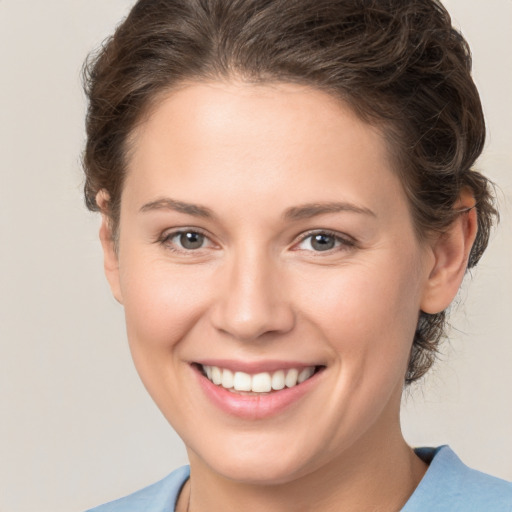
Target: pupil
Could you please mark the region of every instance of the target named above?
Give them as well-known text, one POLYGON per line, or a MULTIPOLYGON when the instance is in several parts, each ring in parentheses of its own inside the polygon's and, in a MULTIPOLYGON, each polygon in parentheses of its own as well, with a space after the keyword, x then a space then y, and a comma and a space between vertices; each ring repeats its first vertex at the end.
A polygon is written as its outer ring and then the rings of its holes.
POLYGON ((180 242, 182 246, 186 249, 199 249, 202 245, 204 240, 204 236, 198 233, 190 232, 182 233, 180 237, 180 242))
POLYGON ((318 251, 324 251, 332 249, 334 247, 335 243, 334 237, 330 235, 322 234, 314 235, 311 243, 313 248, 318 251))

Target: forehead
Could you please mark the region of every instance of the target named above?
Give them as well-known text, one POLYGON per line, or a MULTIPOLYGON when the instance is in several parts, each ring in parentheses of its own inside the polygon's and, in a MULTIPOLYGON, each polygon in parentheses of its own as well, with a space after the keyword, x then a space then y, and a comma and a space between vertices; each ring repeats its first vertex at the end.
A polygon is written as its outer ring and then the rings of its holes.
POLYGON ((347 105, 322 91, 305 86, 290 84, 274 84, 258 85, 232 82, 191 83, 160 98, 144 121, 133 133, 126 186, 128 193, 135 188, 147 201, 162 194, 162 188, 187 195, 194 186, 196 199, 206 205, 214 199, 213 191, 228 200, 246 191, 248 203, 273 194, 281 200, 284 191, 291 202, 338 201, 357 201, 356 195, 362 190, 378 201, 384 190, 392 194, 402 193, 398 180, 392 169, 385 139, 378 129, 360 120, 347 105))
POLYGON ((305 138, 313 144, 322 140, 326 144, 333 141, 340 143, 338 129, 351 125, 353 133, 352 143, 360 141, 371 133, 377 145, 381 146, 381 133, 379 129, 359 119, 347 103, 335 96, 310 86, 280 82, 257 84, 238 81, 185 83, 169 92, 158 95, 151 105, 143 121, 134 131, 131 139, 134 143, 149 130, 152 138, 158 130, 160 135, 165 132, 175 138, 180 135, 191 140, 196 138, 198 142, 206 143, 211 141, 213 136, 217 136, 215 143, 235 145, 240 139, 252 138, 255 144, 261 141, 269 143, 273 135, 280 135, 273 139, 275 145, 285 142, 298 142, 305 138), (312 131, 318 136, 311 140, 312 131))

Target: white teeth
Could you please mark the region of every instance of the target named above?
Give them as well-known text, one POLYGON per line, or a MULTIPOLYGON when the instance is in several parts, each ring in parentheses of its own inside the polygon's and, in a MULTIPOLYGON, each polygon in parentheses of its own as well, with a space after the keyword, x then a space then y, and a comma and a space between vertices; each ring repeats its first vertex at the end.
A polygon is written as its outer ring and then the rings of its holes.
POLYGON ((272 388, 271 384, 272 380, 269 373, 260 373, 252 376, 252 392, 270 392, 272 388))
POLYGON ((233 373, 229 370, 228 369, 224 369, 222 373, 222 380, 221 384, 223 388, 229 389, 233 387, 234 377, 233 373))
POLYGON ((233 386, 235 390, 240 391, 252 391, 252 379, 250 375, 246 373, 242 372, 236 372, 234 377, 234 381, 233 386))
POLYGON ((280 390, 284 388, 285 386, 285 374, 283 370, 279 370, 272 375, 271 385, 273 390, 280 390))
POLYGON ((290 388, 300 384, 311 377, 315 372, 315 366, 306 367, 299 370, 294 368, 286 370, 278 370, 272 373, 264 372, 252 375, 241 371, 233 372, 230 370, 217 367, 204 365, 203 369, 208 379, 217 385, 219 385, 226 389, 233 389, 237 391, 259 393, 267 393, 273 390, 278 391, 284 389, 285 387, 290 388))
POLYGON ((213 383, 217 385, 221 384, 222 380, 222 373, 219 367, 211 367, 211 375, 212 373, 211 379, 213 383))
POLYGON ((289 369, 286 375, 285 382, 286 387, 290 388, 296 385, 297 383, 298 373, 299 373, 297 369, 289 369))
POLYGON ((297 380, 299 384, 310 378, 313 374, 314 372, 314 368, 310 367, 306 367, 308 368, 304 368, 299 374, 297 380))

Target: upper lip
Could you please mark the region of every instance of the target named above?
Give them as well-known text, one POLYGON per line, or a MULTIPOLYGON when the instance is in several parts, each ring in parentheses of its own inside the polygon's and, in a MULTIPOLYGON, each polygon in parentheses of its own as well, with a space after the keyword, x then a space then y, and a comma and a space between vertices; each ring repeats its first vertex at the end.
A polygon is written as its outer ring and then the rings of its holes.
POLYGON ((271 360, 249 361, 226 359, 203 359, 194 361, 196 364, 204 366, 215 366, 223 369, 227 369, 234 372, 238 371, 250 374, 254 374, 266 372, 272 372, 294 368, 299 370, 307 367, 326 366, 315 362, 309 363, 294 361, 271 360))

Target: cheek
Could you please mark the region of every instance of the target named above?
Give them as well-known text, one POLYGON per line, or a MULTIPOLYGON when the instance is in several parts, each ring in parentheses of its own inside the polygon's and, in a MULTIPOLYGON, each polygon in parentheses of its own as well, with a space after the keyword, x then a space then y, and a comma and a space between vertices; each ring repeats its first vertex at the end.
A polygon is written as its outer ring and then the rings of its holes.
MULTIPOLYGON (((404 258, 398 265, 390 260, 380 261, 374 265, 356 265, 339 269, 323 282, 319 276, 308 283, 302 281, 308 289, 315 281, 317 293, 310 295, 311 299, 306 307, 306 316, 330 347, 335 375, 330 396, 322 405, 331 417, 342 418, 332 428, 333 450, 340 437, 349 433, 356 438, 361 431, 373 424, 384 411, 396 416, 417 321, 419 308, 419 275, 415 260, 404 258), (381 268, 387 268, 390 272, 383 273, 381 268)), ((304 289, 295 291, 296 296, 304 296, 304 289)))
POLYGON ((307 318, 321 330, 333 349, 341 359, 346 361, 358 359, 360 364, 371 361, 403 366, 404 360, 408 360, 408 355, 416 327, 419 310, 420 292, 418 266, 414 257, 401 257, 397 263, 389 256, 363 263, 355 264, 321 273, 305 275, 301 282, 300 289, 295 289, 294 296, 309 298, 301 307, 307 318))
POLYGON ((184 365, 183 348, 187 344, 182 342, 193 337, 207 308, 210 294, 207 286, 199 286, 201 282, 208 283, 207 273, 191 266, 173 267, 166 262, 145 260, 141 257, 142 262, 131 261, 126 266, 127 271, 121 274, 121 282, 128 340, 133 362, 145 387, 166 418, 180 431, 186 431, 186 425, 179 426, 180 420, 188 415, 185 412, 189 406, 178 391, 182 388, 177 384, 188 369, 188 365, 184 365))
POLYGON ((207 306, 209 294, 208 290, 209 270, 187 266, 171 266, 165 261, 149 261, 141 258, 142 262, 127 262, 127 272, 121 272, 121 284, 129 342, 132 347, 148 350, 164 351, 174 347, 193 328, 207 306))

